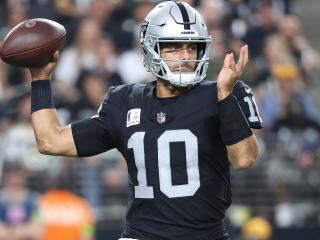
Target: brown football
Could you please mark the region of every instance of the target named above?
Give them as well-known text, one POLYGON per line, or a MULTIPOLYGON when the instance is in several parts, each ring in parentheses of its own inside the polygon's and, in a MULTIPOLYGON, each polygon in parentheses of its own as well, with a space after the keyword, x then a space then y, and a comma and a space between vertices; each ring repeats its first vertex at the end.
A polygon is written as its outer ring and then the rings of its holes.
POLYGON ((65 38, 66 32, 64 26, 54 21, 43 18, 34 18, 22 22, 15 26, 7 35, 3 41, 0 50, 0 56, 3 61, 9 64, 21 67, 39 67, 44 65, 49 62, 54 52, 60 48, 65 38))

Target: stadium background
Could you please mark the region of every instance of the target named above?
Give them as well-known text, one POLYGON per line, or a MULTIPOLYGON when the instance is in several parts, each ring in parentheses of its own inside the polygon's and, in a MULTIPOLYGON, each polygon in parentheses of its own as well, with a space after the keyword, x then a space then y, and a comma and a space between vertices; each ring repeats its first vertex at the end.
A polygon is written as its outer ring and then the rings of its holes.
MULTIPOLYGON (((298 16, 302 28, 297 32, 305 47, 300 49, 295 48, 295 36, 288 37, 285 41, 288 51, 278 61, 264 52, 255 52, 244 78, 255 92, 262 117, 266 119, 266 128, 257 133, 262 151, 256 165, 250 170, 243 172, 232 171, 233 203, 228 212, 227 221, 232 233, 233 239, 241 239, 241 230, 248 219, 257 216, 267 220, 273 229, 272 239, 279 240, 287 239, 296 240, 304 239, 313 240, 320 240, 320 129, 319 125, 320 87, 319 81, 320 57, 320 33, 317 24, 319 20, 318 12, 320 5, 318 0, 299 1, 287 0, 273 0, 273 9, 282 13, 287 12, 292 16, 298 16), (286 96, 291 111, 286 111, 281 117, 273 116, 273 110, 286 96), (299 96, 308 96, 308 100, 301 102, 295 95, 285 96, 288 86, 281 87, 284 82, 293 87, 299 96), (268 107, 269 102, 276 104, 268 107)), ((19 1, 0 1, 0 39, 2 40, 10 28, 15 24, 25 19, 35 17, 46 17, 60 22, 67 28, 68 36, 61 52, 61 62, 53 76, 56 106, 61 119, 66 123, 94 114, 108 87, 112 85, 137 81, 144 81, 150 77, 139 64, 139 57, 137 51, 137 27, 145 11, 152 6, 146 1, 103 0, 81 1, 17 0, 19 1)), ((24 166, 28 173, 27 188, 42 194, 47 191, 50 181, 68 176, 68 187, 75 193, 85 198, 91 205, 94 211, 96 220, 96 239, 117 239, 121 230, 126 207, 127 196, 126 173, 123 161, 116 151, 89 158, 75 159, 40 155, 37 151, 30 121, 29 77, 26 71, 9 66, 0 61, 0 159, 3 164, 18 163, 24 166)), ((256 13, 260 6, 269 1, 233 0, 202 0, 193 2, 203 12, 213 36, 213 60, 208 76, 213 79, 222 63, 221 57, 229 50, 237 50, 239 45, 246 40, 246 34, 257 25, 256 13), (207 1, 209 5, 202 6, 207 1)), ((275 44, 283 33, 278 29, 275 33, 267 31, 267 35, 275 36, 275 44)), ((275 19, 272 27, 279 27, 284 21, 275 19)), ((258 35, 256 40, 267 46, 258 35)), ((275 48, 270 37, 271 46, 267 52, 275 48)))

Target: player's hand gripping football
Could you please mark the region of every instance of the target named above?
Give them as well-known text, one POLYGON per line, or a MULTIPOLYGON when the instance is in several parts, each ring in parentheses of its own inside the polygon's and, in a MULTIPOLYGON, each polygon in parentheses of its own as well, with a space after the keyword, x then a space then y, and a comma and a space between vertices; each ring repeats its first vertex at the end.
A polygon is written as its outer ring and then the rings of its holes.
POLYGON ((43 80, 50 79, 51 77, 51 75, 56 65, 59 58, 59 52, 57 49, 53 55, 50 61, 50 62, 45 65, 40 67, 30 68, 29 69, 31 76, 32 80, 43 80))
POLYGON ((241 47, 238 61, 239 62, 235 63, 234 54, 232 53, 227 54, 225 57, 223 66, 218 76, 217 82, 218 96, 218 100, 221 100, 228 96, 231 92, 233 87, 237 81, 240 77, 245 67, 248 62, 248 47, 249 46, 245 45, 241 47))

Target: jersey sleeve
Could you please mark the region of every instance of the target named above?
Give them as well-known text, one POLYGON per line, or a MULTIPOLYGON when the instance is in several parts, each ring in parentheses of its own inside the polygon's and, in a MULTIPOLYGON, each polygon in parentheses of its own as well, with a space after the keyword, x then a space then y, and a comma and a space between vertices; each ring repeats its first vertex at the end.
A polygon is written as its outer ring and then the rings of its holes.
POLYGON ((251 89, 248 85, 243 82, 243 81, 239 80, 235 85, 233 89, 233 94, 236 98, 239 103, 244 114, 251 128, 255 129, 259 129, 263 128, 263 123, 261 118, 260 117, 257 105, 251 89))
POLYGON ((114 113, 113 114, 114 105, 112 102, 112 89, 111 87, 108 93, 101 105, 98 111, 97 115, 90 118, 74 122, 71 126, 73 136, 77 151, 78 157, 92 156, 106 151, 115 148, 114 140, 112 136, 112 127, 113 123, 112 121, 114 113))

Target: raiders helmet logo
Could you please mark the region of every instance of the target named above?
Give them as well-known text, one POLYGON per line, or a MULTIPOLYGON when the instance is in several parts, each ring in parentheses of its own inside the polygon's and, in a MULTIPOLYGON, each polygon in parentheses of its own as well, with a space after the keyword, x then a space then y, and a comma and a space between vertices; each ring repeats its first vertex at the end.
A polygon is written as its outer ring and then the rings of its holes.
POLYGON ((140 31, 140 43, 143 44, 148 27, 149 23, 150 22, 145 21, 141 24, 140 31))

